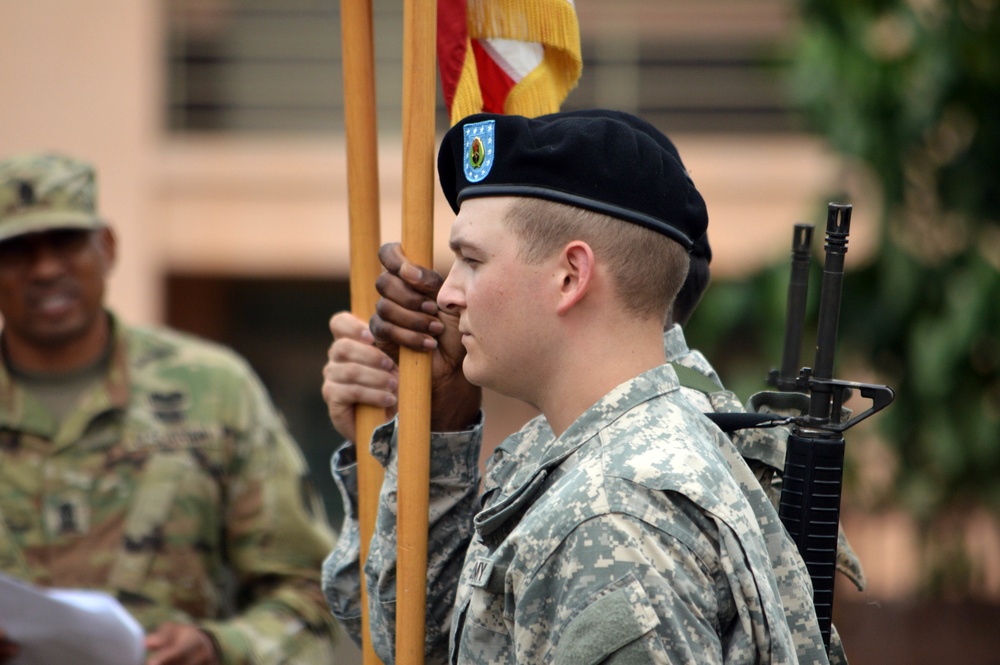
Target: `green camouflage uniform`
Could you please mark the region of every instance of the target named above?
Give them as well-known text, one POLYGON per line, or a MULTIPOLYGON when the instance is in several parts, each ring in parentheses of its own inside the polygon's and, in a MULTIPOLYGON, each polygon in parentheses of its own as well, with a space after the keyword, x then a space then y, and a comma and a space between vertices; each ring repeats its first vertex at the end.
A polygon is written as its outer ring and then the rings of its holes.
POLYGON ((59 423, 0 366, 0 571, 42 586, 102 589, 116 595, 148 631, 165 621, 195 622, 215 640, 224 663, 330 663, 336 626, 322 597, 318 567, 334 541, 320 506, 307 484, 303 459, 258 380, 244 361, 226 349, 169 331, 125 327, 112 317, 114 344, 106 376, 82 395, 74 411, 59 423))
MULTIPOLYGON (((432 436, 427 616, 427 662, 484 665, 516 663, 798 663, 795 631, 815 636, 810 662, 827 662, 810 603, 786 617, 777 578, 799 574, 787 553, 780 570, 773 570, 771 552, 783 542, 774 535, 782 526, 760 489, 753 508, 730 470, 733 444, 681 395, 675 370, 666 364, 619 386, 587 411, 558 438, 540 416, 501 444, 489 461, 482 500, 477 502, 480 427, 465 433, 432 436), (755 510, 769 508, 774 517, 762 533, 755 510)), ((371 448, 387 469, 375 534, 366 566, 373 644, 385 663, 394 663, 396 467, 394 422, 377 429, 371 448)), ((357 529, 352 523, 324 566, 324 588, 335 615, 353 631, 358 629, 357 529)), ((349 458, 333 460, 343 492, 355 490, 349 458)))

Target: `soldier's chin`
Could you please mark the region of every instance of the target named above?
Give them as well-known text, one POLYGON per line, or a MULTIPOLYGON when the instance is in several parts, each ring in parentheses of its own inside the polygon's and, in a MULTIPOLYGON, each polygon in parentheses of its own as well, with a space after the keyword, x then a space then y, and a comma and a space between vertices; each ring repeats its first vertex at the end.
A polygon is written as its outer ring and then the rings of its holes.
POLYGON ((37 322, 31 332, 31 338, 33 343, 40 347, 57 349, 85 338, 90 329, 85 323, 80 321, 78 317, 64 317, 63 320, 37 322))
POLYGON ((483 388, 491 388, 488 378, 482 370, 482 368, 477 368, 475 362, 470 362, 470 357, 467 353, 463 361, 463 373, 467 381, 473 385, 483 388))

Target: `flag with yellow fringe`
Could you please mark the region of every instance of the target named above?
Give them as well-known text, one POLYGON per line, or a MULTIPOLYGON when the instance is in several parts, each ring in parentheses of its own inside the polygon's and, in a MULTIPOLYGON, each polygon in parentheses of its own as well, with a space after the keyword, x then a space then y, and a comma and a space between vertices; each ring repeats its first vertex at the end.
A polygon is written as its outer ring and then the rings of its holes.
POLYGON ((573 0, 438 0, 438 61, 444 95, 452 126, 467 115, 484 112, 537 116, 558 111, 562 102, 577 83, 582 71, 582 62, 578 22, 573 0))

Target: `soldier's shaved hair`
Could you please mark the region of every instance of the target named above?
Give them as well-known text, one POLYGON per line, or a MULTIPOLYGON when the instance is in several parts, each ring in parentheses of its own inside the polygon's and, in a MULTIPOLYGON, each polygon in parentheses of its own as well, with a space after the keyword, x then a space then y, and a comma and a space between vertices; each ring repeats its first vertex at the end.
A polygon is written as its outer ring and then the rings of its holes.
POLYGON ((633 223, 629 223, 607 215, 560 203, 538 198, 517 197, 507 211, 505 223, 519 238, 519 258, 530 264, 536 264, 557 252, 572 240, 582 240, 589 245, 598 259, 605 264, 611 274, 621 302, 626 310, 642 317, 656 317, 663 321, 688 272, 689 264, 688 252, 679 243, 664 235, 633 223))

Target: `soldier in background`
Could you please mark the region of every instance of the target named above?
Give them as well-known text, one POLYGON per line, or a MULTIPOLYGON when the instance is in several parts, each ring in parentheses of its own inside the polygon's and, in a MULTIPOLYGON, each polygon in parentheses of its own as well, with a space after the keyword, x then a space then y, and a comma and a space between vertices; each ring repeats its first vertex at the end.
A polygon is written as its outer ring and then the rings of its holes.
MULTIPOLYGON (((116 256, 116 237, 96 213, 94 172, 90 166, 60 155, 27 155, 0 162, 0 311, 4 319, 0 373, 0 572, 41 586, 98 589, 116 596, 145 629, 149 664, 332 663, 336 627, 320 590, 319 567, 334 541, 321 506, 308 484, 304 460, 261 384, 246 362, 228 349, 169 330, 128 326, 104 307, 105 282, 116 256)), ((16 655, 19 646, 5 637, 0 616, 0 663, 16 655)))

